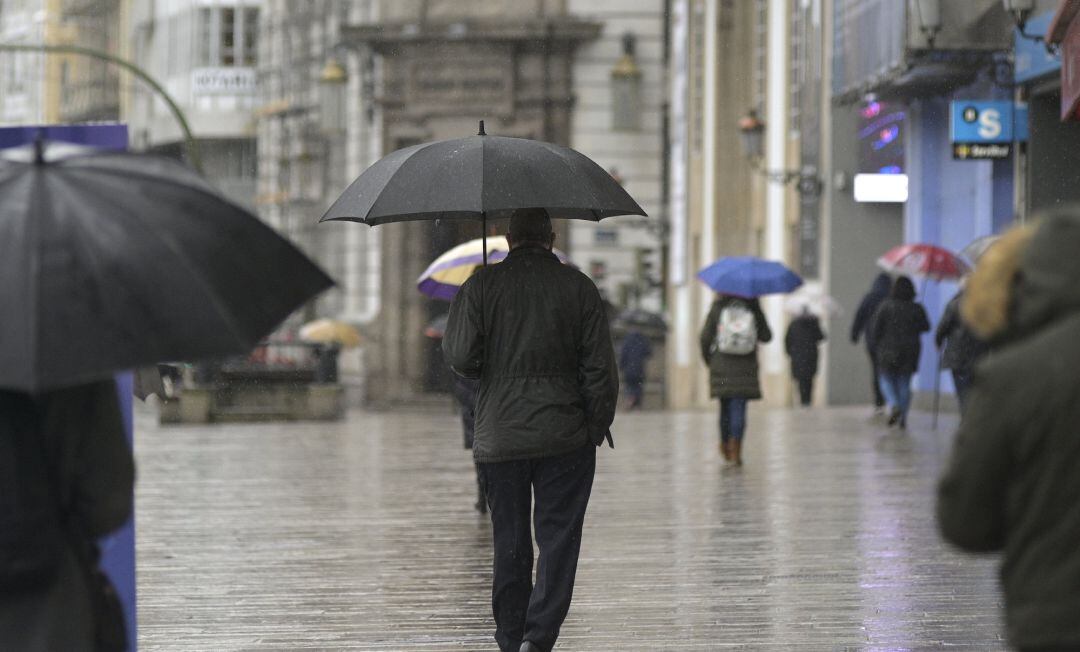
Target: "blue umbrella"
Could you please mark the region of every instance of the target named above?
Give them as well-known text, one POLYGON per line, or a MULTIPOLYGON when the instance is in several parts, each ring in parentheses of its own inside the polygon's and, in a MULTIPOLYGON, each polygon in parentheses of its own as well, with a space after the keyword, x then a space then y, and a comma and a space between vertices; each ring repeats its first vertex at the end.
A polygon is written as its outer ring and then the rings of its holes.
POLYGON ((763 295, 788 293, 802 285, 803 281, 798 275, 781 263, 751 256, 723 257, 698 272, 698 278, 716 292, 748 298, 758 297, 763 295))

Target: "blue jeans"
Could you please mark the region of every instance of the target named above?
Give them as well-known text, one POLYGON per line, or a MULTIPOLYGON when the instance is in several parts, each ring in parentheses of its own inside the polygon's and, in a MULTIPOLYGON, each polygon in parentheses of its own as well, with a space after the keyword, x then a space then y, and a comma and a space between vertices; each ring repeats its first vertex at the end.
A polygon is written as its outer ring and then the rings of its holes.
POLYGON ((743 440, 746 424, 748 398, 721 398, 720 403, 720 425, 721 441, 726 442, 733 439, 739 441, 743 440))
POLYGON ((887 404, 900 412, 901 417, 906 417, 911 404, 911 374, 894 374, 882 372, 880 376, 880 385, 886 400, 887 404))

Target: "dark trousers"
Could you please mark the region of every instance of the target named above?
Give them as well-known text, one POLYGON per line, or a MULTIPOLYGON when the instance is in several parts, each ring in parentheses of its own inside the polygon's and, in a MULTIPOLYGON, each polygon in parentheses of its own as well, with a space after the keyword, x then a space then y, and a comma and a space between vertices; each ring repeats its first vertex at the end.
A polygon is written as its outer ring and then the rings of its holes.
POLYGON ((644 377, 625 377, 625 391, 629 399, 629 408, 639 408, 642 404, 644 389, 644 377))
POLYGON ((487 495, 493 527, 494 571, 492 603, 496 629, 495 638, 502 650, 516 652, 524 639, 547 651, 553 647, 570 606, 576 573, 584 519, 594 477, 596 446, 588 444, 579 450, 560 456, 516 461, 480 464, 481 478, 487 495), (539 555, 535 587, 532 582, 533 554, 530 512, 535 497, 533 519, 539 555))
POLYGON ((873 353, 868 353, 871 362, 872 374, 872 384, 874 396, 874 405, 879 408, 884 406, 886 401, 880 383, 880 379, 881 373, 877 362, 876 357, 873 353))
POLYGON ((719 423, 722 443, 732 440, 742 441, 746 427, 748 398, 721 398, 720 403, 720 410, 719 423))
POLYGON ((953 369, 952 374, 958 402, 961 411, 963 411, 967 396, 969 390, 972 382, 973 372, 969 369, 953 369))
POLYGON ((800 400, 800 404, 803 406, 807 406, 811 405, 812 399, 814 378, 812 377, 796 378, 799 390, 800 400))

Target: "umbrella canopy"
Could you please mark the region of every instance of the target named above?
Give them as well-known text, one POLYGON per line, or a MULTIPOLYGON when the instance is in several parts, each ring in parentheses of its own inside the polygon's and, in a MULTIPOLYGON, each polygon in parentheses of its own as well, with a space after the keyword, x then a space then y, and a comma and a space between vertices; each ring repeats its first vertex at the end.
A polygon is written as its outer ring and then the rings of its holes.
POLYGON ((916 243, 897 246, 891 249, 878 259, 878 266, 887 272, 937 280, 958 279, 970 271, 968 264, 956 254, 944 248, 924 243, 916 243))
POLYGON ((245 353, 300 305, 332 285, 332 281, 300 252, 254 216, 223 198, 195 173, 177 161, 153 156, 111 153, 57 158, 42 146, 28 163, 0 159, 0 300, 5 316, 0 322, 0 387, 31 392, 86 382, 125 369, 166 360, 193 360, 245 353))
POLYGON ((309 342, 329 344, 337 344, 344 348, 354 348, 361 344, 362 338, 358 330, 353 326, 347 323, 330 319, 320 319, 305 324, 299 331, 300 339, 309 342))
POLYGON ((320 221, 347 220, 373 225, 412 220, 507 218, 516 209, 534 208, 545 209, 552 217, 594 220, 624 214, 647 215, 610 174, 586 156, 569 148, 534 140, 486 135, 481 121, 479 136, 422 144, 395 151, 374 164, 358 177, 329 209, 320 221))
POLYGON ((840 304, 832 297, 818 290, 810 290, 804 287, 784 299, 784 310, 790 314, 795 315, 801 314, 806 310, 820 317, 825 317, 840 314, 842 310, 840 304))
POLYGON ((699 279, 716 292, 746 298, 752 298, 772 294, 780 294, 790 292, 802 285, 803 281, 797 274, 781 263, 751 256, 724 257, 699 271, 697 275, 699 279))
MULTIPOLYGON (((484 239, 478 238, 454 247, 441 255, 429 265, 417 280, 417 288, 423 294, 432 298, 451 302, 459 289, 478 267, 484 265, 484 239)), ((488 263, 496 263, 505 259, 511 249, 504 235, 487 238, 488 263)), ((563 264, 570 264, 567 255, 558 249, 552 250, 563 264)))
POLYGON ((976 264, 978 261, 987 250, 1000 239, 1000 235, 988 235, 976 239, 964 247, 960 253, 969 261, 976 264))

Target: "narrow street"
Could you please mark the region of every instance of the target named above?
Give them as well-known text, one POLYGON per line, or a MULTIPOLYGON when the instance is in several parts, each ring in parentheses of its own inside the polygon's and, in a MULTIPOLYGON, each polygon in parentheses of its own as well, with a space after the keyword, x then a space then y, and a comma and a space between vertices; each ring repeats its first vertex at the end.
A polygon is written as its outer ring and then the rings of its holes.
MULTIPOLYGON (((867 408, 772 411, 753 405, 743 469, 724 468, 718 459, 713 412, 657 412, 619 415, 614 431, 617 449, 602 449, 588 519, 575 599, 558 647, 564 650, 759 649, 1003 649, 995 563, 956 554, 939 542, 932 518, 933 485, 951 440, 952 417, 935 434, 925 414, 915 414, 906 437, 869 421, 867 408)), ((458 421, 448 407, 446 412, 356 413, 339 425, 291 424, 159 428, 147 412, 138 418, 138 555, 140 647, 147 650, 494 650, 490 609, 490 525, 472 507, 475 492, 469 454, 461 448, 458 421)))

